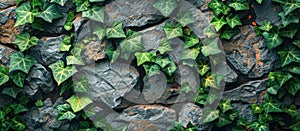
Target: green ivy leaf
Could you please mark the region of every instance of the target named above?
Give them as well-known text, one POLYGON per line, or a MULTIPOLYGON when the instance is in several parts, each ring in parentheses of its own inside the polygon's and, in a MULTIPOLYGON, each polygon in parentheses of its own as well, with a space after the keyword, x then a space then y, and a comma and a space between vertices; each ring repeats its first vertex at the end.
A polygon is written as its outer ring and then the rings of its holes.
POLYGON ((191 12, 188 10, 183 10, 185 11, 182 10, 181 9, 177 15, 178 19, 176 20, 184 27, 189 24, 194 23, 194 21, 195 20, 191 19, 190 15, 191 17, 191 12))
POLYGON ((20 71, 11 73, 10 77, 15 84, 19 87, 22 87, 23 89, 24 84, 25 76, 26 78, 26 73, 22 72, 18 72, 20 71))
POLYGON ((118 49, 116 50, 115 51, 113 47, 109 47, 106 52, 106 54, 108 57, 111 63, 112 63, 119 57, 120 53, 120 48, 116 48, 118 49))
POLYGON ((67 63, 67 65, 84 65, 84 63, 81 56, 81 50, 80 48, 76 48, 76 47, 72 49, 71 52, 72 55, 70 55, 66 57, 67 63))
POLYGON ((283 67, 293 62, 300 63, 300 49, 294 46, 290 46, 288 47, 283 49, 278 52, 279 56, 280 54, 281 62, 281 67, 283 67))
POLYGON ((209 74, 205 77, 204 82, 204 87, 210 87, 218 89, 220 88, 220 85, 221 81, 224 77, 225 76, 214 74, 209 74))
POLYGON ((300 67, 298 66, 288 66, 284 68, 283 67, 283 71, 288 71, 288 72, 300 75, 300 67))
POLYGON ((213 1, 209 2, 208 7, 212 9, 217 17, 220 13, 224 13, 222 14, 227 15, 231 10, 231 8, 226 5, 222 2, 220 2, 217 0, 211 0, 213 1))
POLYGON ((70 31, 73 27, 72 28, 73 23, 69 21, 68 23, 67 21, 64 25, 64 29, 68 31, 70 31))
POLYGON ((277 81, 269 81, 268 84, 268 90, 267 88, 268 93, 275 95, 276 95, 281 87, 277 81))
POLYGON ((252 128, 256 131, 269 131, 269 125, 267 124, 261 124, 257 122, 254 122, 250 125, 251 127, 252 128))
POLYGON ((4 88, 2 92, 2 94, 5 94, 10 96, 16 99, 16 97, 21 91, 22 93, 22 89, 14 87, 10 87, 8 88, 4 88))
POLYGON ((42 9, 42 12, 39 12, 37 16, 38 17, 42 18, 43 19, 48 22, 52 23, 53 20, 59 18, 63 17, 63 16, 56 8, 55 4, 48 4, 48 3, 44 5, 42 9))
POLYGON ((21 104, 12 104, 11 106, 14 110, 14 114, 16 115, 22 112, 25 112, 29 110, 24 106, 21 104))
POLYGON ((15 0, 15 1, 18 6, 21 2, 25 1, 27 0, 15 0))
POLYGON ((294 96, 295 96, 300 89, 300 80, 298 78, 294 78, 287 84, 286 88, 288 92, 294 96))
POLYGON ((220 20, 217 16, 213 16, 212 20, 210 22, 213 26, 214 24, 214 26, 217 32, 218 31, 223 27, 223 26, 227 24, 227 23, 224 18, 225 17, 221 17, 220 20))
POLYGON ((156 53, 154 52, 136 52, 135 55, 137 59, 137 65, 139 66, 146 62, 153 62, 156 56, 156 53))
POLYGON ((86 17, 92 20, 100 22, 102 22, 103 24, 104 20, 104 8, 99 6, 95 6, 97 5, 93 6, 93 8, 86 11, 82 12, 82 17, 86 17))
POLYGON ((195 60, 198 56, 200 52, 197 48, 192 48, 194 49, 184 49, 182 53, 181 60, 188 59, 190 59, 195 60))
POLYGON ((82 12, 88 10, 90 5, 88 0, 80 1, 82 0, 78 1, 74 4, 76 4, 76 12, 82 12))
POLYGON ((62 6, 64 6, 67 1, 68 0, 51 0, 50 2, 54 3, 52 2, 54 2, 62 6))
POLYGON ((58 119, 59 121, 64 120, 68 120, 70 121, 76 117, 76 115, 72 112, 70 110, 71 108, 69 104, 62 104, 64 105, 59 105, 57 106, 58 114, 58 119))
POLYGON ((177 24, 176 26, 172 23, 166 23, 163 27, 164 32, 165 32, 168 39, 177 38, 175 37, 183 36, 183 32, 182 27, 180 24, 177 24))
POLYGON ((125 38, 126 36, 124 33, 123 29, 123 25, 122 22, 116 23, 118 22, 114 22, 112 25, 112 27, 107 29, 106 31, 106 35, 108 39, 111 38, 125 38))
POLYGON ((242 25, 242 23, 238 15, 232 15, 232 14, 228 16, 227 15, 226 20, 228 25, 232 28, 233 28, 239 25, 242 25))
POLYGON ((87 77, 82 77, 80 80, 80 81, 75 82, 74 85, 74 91, 77 92, 84 92, 82 93, 87 92, 88 92, 88 81, 87 77))
POLYGON ((0 65, 0 86, 4 84, 8 81, 9 81, 8 70, 8 68, 2 65, 0 65))
POLYGON ((167 39, 163 39, 158 48, 158 52, 159 50, 160 54, 163 54, 167 51, 172 51, 173 50, 169 43, 167 39))
POLYGON ((202 76, 207 73, 210 69, 210 66, 207 64, 203 62, 199 62, 201 63, 197 66, 197 69, 198 73, 202 76))
POLYGON ((222 53, 223 52, 219 49, 218 44, 218 38, 208 38, 203 41, 203 42, 205 46, 202 46, 202 47, 201 51, 204 56, 206 57, 210 55, 214 55, 222 53))
POLYGON ((298 111, 296 106, 294 105, 290 105, 289 108, 285 108, 284 111, 290 115, 290 116, 294 118, 294 117, 298 115, 298 111))
POLYGON ((220 38, 230 40, 231 38, 241 32, 240 31, 239 29, 226 29, 220 36, 220 38))
POLYGON ((232 122, 228 117, 224 116, 220 116, 218 121, 219 122, 215 124, 219 127, 222 127, 226 125, 233 123, 232 122))
POLYGON ((96 26, 94 30, 93 34, 98 35, 96 36, 100 39, 98 40, 102 40, 105 36, 105 29, 99 26, 96 26))
POLYGON ((23 25, 27 23, 32 23, 34 22, 34 18, 37 14, 37 10, 35 9, 32 10, 31 5, 27 3, 24 3, 16 9, 17 19, 16 24, 15 22, 15 26, 18 26, 23 25))
POLYGON ((204 29, 204 34, 208 36, 209 38, 217 35, 216 31, 209 26, 204 29))
POLYGON ((138 51, 142 51, 144 48, 142 44, 142 34, 138 32, 135 32, 131 30, 128 30, 127 34, 126 32, 126 36, 127 38, 123 40, 122 40, 120 44, 122 54, 123 53, 134 53, 138 51))
POLYGON ((143 64, 143 66, 147 76, 150 77, 157 74, 160 74, 160 67, 159 66, 155 64, 153 65, 143 64))
POLYGON ((263 0, 256 0, 257 3, 261 4, 263 0))
POLYGON ((62 41, 60 45, 60 51, 69 51, 70 47, 71 49, 71 43, 70 45, 71 41, 71 36, 67 35, 66 35, 62 41))
POLYGON ((42 6, 42 4, 40 0, 30 0, 30 4, 31 4, 33 8, 37 6, 42 6))
POLYGON ((249 10, 249 5, 247 1, 245 0, 239 0, 237 1, 232 2, 228 5, 231 7, 235 9, 235 11, 248 10, 249 10))
POLYGON ((296 40, 292 43, 295 45, 299 48, 300 48, 300 40, 296 40))
POLYGON ((263 102, 262 105, 263 108, 266 113, 275 112, 282 112, 284 111, 280 108, 281 104, 277 102, 271 101, 265 101, 267 102, 263 102))
POLYGON ((277 2, 281 4, 284 12, 284 15, 287 15, 293 11, 299 8, 300 8, 300 4, 299 0, 272 0, 273 2, 277 2))
POLYGON ((161 12, 163 16, 167 17, 172 13, 175 8, 176 10, 177 4, 176 0, 160 0, 156 1, 153 5, 153 7, 160 11, 161 12))
POLYGON ((204 107, 206 108, 203 108, 203 113, 202 122, 200 123, 206 123, 211 122, 217 119, 218 117, 219 119, 219 110, 212 109, 208 107, 204 107))
POLYGON ((185 84, 184 82, 180 88, 180 92, 183 92, 187 94, 188 93, 191 91, 191 87, 190 87, 188 82, 185 82, 185 84))
POLYGON ((76 95, 71 96, 68 100, 67 98, 67 102, 71 105, 72 110, 76 113, 76 112, 80 111, 85 108, 85 107, 93 102, 90 98, 86 97, 80 97, 80 98, 76 95))
POLYGON ((62 96, 63 93, 68 90, 72 88, 70 87, 73 87, 73 81, 72 80, 68 80, 64 82, 63 82, 61 86, 60 96, 62 96))
POLYGON ((262 25, 258 27, 260 28, 259 29, 266 31, 270 31, 271 30, 273 26, 272 26, 270 21, 266 20, 264 20, 262 25))
POLYGON ((15 39, 14 44, 16 44, 22 52, 28 49, 33 46, 37 45, 37 44, 39 40, 37 37, 33 36, 30 39, 30 34, 26 32, 27 33, 21 34, 16 35, 16 41, 15 39))
POLYGON ((219 105, 219 107, 224 114, 225 112, 233 109, 231 105, 231 104, 230 100, 225 100, 221 101, 221 103, 219 105))
POLYGON ((166 58, 161 57, 157 57, 155 61, 156 64, 160 65, 161 68, 165 68, 167 65, 171 63, 171 61, 168 57, 166 58))
POLYGON ((293 77, 290 73, 284 72, 270 72, 268 77, 270 81, 277 81, 279 83, 280 87, 283 86, 284 82, 285 83, 293 77))
POLYGON ((44 105, 42 101, 43 100, 38 100, 35 102, 35 106, 40 107, 42 107, 44 105))
POLYGON ((283 41, 283 39, 277 34, 273 33, 263 32, 262 35, 263 35, 268 48, 271 49, 272 49, 280 45, 283 41))
POLYGON ((10 67, 9 72, 16 71, 16 70, 20 70, 26 73, 28 73, 30 69, 33 65, 37 63, 37 62, 33 57, 29 56, 25 56, 22 54, 24 53, 18 52, 15 53, 10 56, 10 67))
POLYGON ((51 68, 52 72, 53 72, 54 78, 58 84, 59 85, 63 82, 69 78, 77 72, 77 69, 73 66, 68 66, 64 67, 64 62, 60 60, 50 65, 49 68, 51 68))
POLYGON ((16 131, 21 131, 25 130, 26 126, 24 123, 19 120, 18 120, 15 118, 12 119, 12 124, 11 128, 16 131))
POLYGON ((285 17, 284 12, 280 12, 278 15, 281 17, 281 20, 284 27, 292 23, 299 23, 299 19, 300 15, 299 13, 293 13, 293 12, 289 14, 286 16, 285 17))
POLYGON ((260 106, 256 104, 252 104, 251 107, 252 110, 254 114, 261 114, 263 112, 263 108, 260 106))
POLYGON ((184 48, 189 48, 199 43, 199 38, 197 36, 193 35, 189 36, 185 36, 184 39, 185 39, 184 48))
POLYGON ((172 76, 172 75, 177 69, 177 68, 174 62, 171 62, 171 63, 166 66, 168 67, 163 68, 163 71, 170 76, 172 76))
POLYGON ((284 37, 291 38, 292 39, 295 35, 298 30, 293 26, 289 26, 289 27, 281 29, 280 30, 279 32, 281 33, 279 35, 284 37))

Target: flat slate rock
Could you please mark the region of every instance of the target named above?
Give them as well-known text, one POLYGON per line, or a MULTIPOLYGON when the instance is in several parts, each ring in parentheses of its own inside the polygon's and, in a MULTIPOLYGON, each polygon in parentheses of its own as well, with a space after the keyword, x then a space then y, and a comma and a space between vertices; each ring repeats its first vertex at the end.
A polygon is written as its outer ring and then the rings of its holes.
POLYGON ((267 74, 272 70, 279 67, 279 57, 276 52, 277 51, 272 50, 269 50, 264 41, 262 37, 263 36, 256 36, 254 26, 250 26, 246 25, 248 26, 243 26, 240 28, 241 32, 232 38, 231 41, 223 41, 223 47, 226 53, 226 57, 230 63, 234 66, 235 69, 239 71, 239 72, 248 76, 248 78, 257 78, 261 77, 266 74, 267 74))
POLYGON ((123 22, 125 28, 126 27, 140 27, 144 26, 148 24, 153 24, 161 20, 163 17, 159 12, 159 11, 152 6, 156 1, 157 0, 125 0, 127 1, 121 0, 115 0, 105 6, 105 11, 107 14, 107 18, 105 22, 106 22, 107 26, 110 26, 113 21, 119 21, 123 22))
POLYGON ((64 37, 62 34, 61 36, 55 37, 44 37, 40 39, 38 43, 35 47, 35 48, 31 50, 30 55, 37 59, 38 63, 45 65, 49 65, 59 60, 63 59, 66 55, 66 53, 60 51, 60 45, 64 37))
POLYGON ((89 80, 89 97, 93 100, 97 102, 102 102, 106 103, 106 105, 112 108, 119 106, 121 102, 120 98, 124 96, 136 86, 139 76, 139 74, 135 68, 129 65, 120 63, 115 63, 111 64, 107 61, 102 61, 104 62, 97 63, 94 65, 83 67, 82 70, 89 80))

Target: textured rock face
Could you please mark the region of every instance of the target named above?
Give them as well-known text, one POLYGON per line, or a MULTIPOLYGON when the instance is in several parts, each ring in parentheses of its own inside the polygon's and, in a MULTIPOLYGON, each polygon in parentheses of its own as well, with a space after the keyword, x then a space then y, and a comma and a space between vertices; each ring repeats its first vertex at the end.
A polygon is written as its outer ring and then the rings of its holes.
POLYGON ((31 50, 30 55, 36 58, 38 62, 44 65, 49 65, 63 58, 66 54, 62 52, 60 52, 59 47, 60 49, 60 44, 62 41, 64 37, 65 36, 60 36, 56 37, 47 37, 41 38, 41 39, 35 47, 35 48, 31 50))
POLYGON ((9 59, 10 55, 12 55, 15 51, 15 50, 8 47, 4 46, 0 44, 0 55, 1 53, 0 58, 0 65, 3 65, 8 67, 9 65, 9 59))
MULTIPOLYGON (((0 5, 0 9, 2 9, 15 5, 15 0, 1 0, 0 5)), ((1 16, 1 18, 2 18, 2 17, 1 16)))
POLYGON ((151 24, 156 22, 162 19, 163 18, 158 11, 154 8, 152 6, 156 0, 127 0, 125 1, 121 0, 117 0, 112 2, 105 6, 105 12, 107 13, 108 17, 106 22, 107 26, 111 26, 109 25, 114 21, 123 21, 124 26, 126 27, 130 27, 134 26, 139 27, 143 26, 147 24, 151 24))
POLYGON ((58 121, 57 118, 58 112, 56 108, 59 104, 61 104, 65 103, 63 99, 62 98, 58 98, 55 103, 54 105, 49 97, 48 99, 47 98, 43 103, 43 107, 34 107, 30 108, 28 112, 23 116, 23 119, 28 130, 41 131, 46 131, 51 129, 65 131, 72 130, 73 127, 67 122, 67 120, 62 121, 58 121))
POLYGON ((130 66, 130 65, 119 63, 110 64, 109 62, 100 62, 100 63, 95 65, 95 66, 84 67, 83 70, 88 78, 89 78, 89 94, 90 98, 97 102, 102 102, 106 103, 109 107, 113 108, 118 106, 121 102, 120 97, 122 97, 128 93, 136 84, 138 80, 139 74, 136 69, 130 66))
POLYGON ((272 24, 279 25, 281 21, 281 19, 279 15, 278 14, 282 11, 280 5, 276 3, 272 2, 272 0, 265 0, 261 3, 263 4, 259 4, 255 2, 253 2, 254 4, 254 8, 255 14, 257 18, 256 19, 257 24, 261 25, 262 24, 264 20, 270 21, 272 24))
POLYGON ((91 60, 93 62, 96 61, 100 60, 104 58, 105 58, 105 53, 107 49, 110 44, 107 40, 95 40, 97 41, 92 41, 86 44, 86 48, 83 55, 82 56, 83 60, 84 58, 89 64, 91 60))
POLYGON ((121 120, 129 122, 133 125, 131 126, 129 126, 128 130, 132 130, 139 127, 133 126, 134 125, 141 123, 144 125, 142 126, 149 126, 149 128, 153 129, 157 129, 157 131, 163 131, 170 130, 173 126, 175 120, 176 122, 176 115, 175 110, 165 107, 156 105, 140 105, 136 106, 125 109, 119 117, 121 120))
POLYGON ((246 118, 249 121, 256 119, 255 115, 253 115, 251 108, 251 104, 260 103, 261 103, 263 99, 263 95, 266 93, 267 85, 267 80, 258 80, 256 81, 251 81, 232 90, 224 92, 223 97, 225 99, 231 100, 231 102, 234 108, 238 110, 240 112, 240 116, 242 116, 246 118))
POLYGON ((195 125, 196 130, 203 131, 208 131, 212 130, 213 124, 199 124, 201 121, 203 113, 202 114, 202 109, 198 106, 194 104, 190 103, 186 103, 188 104, 183 105, 180 112, 179 113, 178 118, 178 122, 179 122, 185 127, 187 126, 190 121, 193 125, 195 125))
POLYGON ((223 46, 226 53, 226 57, 231 64, 241 73, 246 75, 250 78, 257 78, 262 76, 266 74, 272 70, 278 67, 279 58, 275 51, 273 51, 269 50, 264 42, 264 41, 261 36, 256 36, 254 27, 250 26, 244 26, 239 29, 242 31, 238 35, 234 36, 230 42, 226 41, 223 41, 223 46))
POLYGON ((49 71, 47 71, 45 67, 44 67, 40 64, 35 64, 31 69, 26 78, 26 83, 24 87, 27 95, 31 96, 35 95, 38 91, 39 89, 40 91, 40 93, 46 94, 52 92, 55 87, 54 81, 52 78, 52 76, 49 71))
POLYGON ((152 103, 159 99, 163 94, 165 92, 167 81, 165 76, 161 73, 162 74, 155 75, 149 78, 150 77, 144 77, 144 83, 145 83, 142 94, 147 102, 152 103))

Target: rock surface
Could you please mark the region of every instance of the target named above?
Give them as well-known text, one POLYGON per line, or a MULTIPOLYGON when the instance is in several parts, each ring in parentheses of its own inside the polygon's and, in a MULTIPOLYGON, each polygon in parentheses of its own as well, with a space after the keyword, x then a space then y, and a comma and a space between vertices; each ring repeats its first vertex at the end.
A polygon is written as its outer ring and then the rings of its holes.
POLYGON ((166 89, 167 83, 166 77, 161 73, 160 74, 149 77, 144 77, 144 86, 143 91, 142 93, 144 97, 147 102, 152 103, 159 99, 164 93, 166 89))
POLYGON ((105 59, 105 54, 107 49, 110 44, 111 43, 107 40, 97 40, 95 41, 91 41, 85 45, 86 48, 82 56, 82 57, 86 62, 87 60, 89 64, 91 60, 93 62, 103 59, 104 57, 105 59))
POLYGON ((184 127, 188 127, 187 126, 190 121, 193 125, 195 125, 196 130, 203 131, 211 131, 214 125, 212 124, 199 124, 201 121, 203 113, 201 108, 200 107, 196 105, 191 103, 186 103, 188 104, 183 105, 180 112, 179 113, 178 118, 178 122, 180 122, 184 127))
POLYGON ((0 44, 0 65, 3 65, 8 67, 9 66, 10 56, 11 55, 15 52, 16 52, 15 50, 0 44))
MULTIPOLYGON (((165 107, 157 105, 139 105, 125 109, 119 117, 119 119, 125 121, 129 122, 133 125, 135 125, 137 123, 142 125, 145 126, 149 125, 149 128, 154 129, 158 128, 157 129, 157 131, 164 131, 169 130, 173 128, 174 121, 176 121, 176 115, 175 110, 165 107)), ((128 130, 132 130, 138 127, 133 126, 129 126, 128 130)))
POLYGON ((274 50, 269 50, 264 42, 263 38, 260 36, 256 36, 254 27, 252 26, 244 26, 240 28, 241 32, 235 36, 234 36, 230 42, 226 41, 223 41, 223 46, 226 53, 226 57, 227 59, 234 67, 237 70, 241 73, 246 75, 250 78, 258 78, 268 73, 272 70, 279 67, 278 64, 279 60, 278 56, 274 50))
POLYGON ((257 24, 262 25, 263 21, 265 20, 269 21, 273 24, 277 25, 278 26, 280 24, 281 20, 280 16, 278 14, 282 11, 280 5, 277 3, 271 1, 273 0, 262 0, 264 1, 260 4, 253 2, 254 4, 254 10, 256 17, 256 19, 255 20, 257 24))
POLYGON ((44 37, 40 39, 38 43, 35 47, 35 48, 31 50, 30 55, 37 59, 38 63, 40 63, 44 65, 49 65, 59 60, 61 60, 65 56, 67 55, 63 52, 60 52, 60 44, 62 41, 64 37, 63 34, 62 36, 54 37, 44 37))
POLYGON ((112 2, 105 6, 105 12, 107 13, 108 17, 106 22, 107 26, 110 26, 113 21, 123 21, 124 27, 141 27, 146 25, 155 23, 161 20, 163 17, 152 5, 157 1, 155 0, 138 0, 140 1, 134 0, 129 0, 125 1, 121 0, 116 0, 112 2))
POLYGON ((58 112, 56 108, 58 105, 63 104, 65 103, 63 99, 64 98, 58 98, 54 104, 52 102, 50 98, 48 98, 43 102, 43 106, 41 107, 34 107, 30 108, 28 112, 25 115, 24 113, 23 119, 28 130, 40 131, 44 131, 52 129, 57 130, 66 131, 70 130, 74 130, 74 125, 70 125, 67 120, 59 121, 57 119, 58 112))
POLYGON ((117 63, 110 64, 109 62, 100 62, 95 65, 84 67, 82 70, 89 79, 89 97, 93 100, 97 102, 102 102, 106 103, 109 107, 113 108, 119 106, 121 102, 120 98, 126 95, 129 91, 133 89, 137 82, 139 77, 139 74, 136 69, 127 64, 117 63))
POLYGON ((232 101, 231 102, 234 108, 238 110, 240 114, 240 116, 245 117, 247 121, 255 120, 256 118, 251 109, 251 104, 254 104, 261 103, 263 99, 263 95, 266 93, 267 85, 267 80, 265 79, 263 80, 251 81, 236 88, 235 89, 224 92, 223 97, 223 99, 227 99, 232 101))
POLYGON ((26 83, 24 86, 24 91, 25 91, 27 95, 31 96, 35 95, 38 91, 43 94, 39 94, 39 95, 51 93, 54 90, 55 86, 54 81, 51 74, 50 73, 45 67, 40 64, 35 64, 31 69, 27 76, 26 77, 26 83))
MULTIPOLYGON (((14 4, 15 6, 15 0, 1 0, 0 5, 0 9, 2 9, 13 6, 14 4)), ((2 18, 2 17, 1 16, 1 18, 2 18)))

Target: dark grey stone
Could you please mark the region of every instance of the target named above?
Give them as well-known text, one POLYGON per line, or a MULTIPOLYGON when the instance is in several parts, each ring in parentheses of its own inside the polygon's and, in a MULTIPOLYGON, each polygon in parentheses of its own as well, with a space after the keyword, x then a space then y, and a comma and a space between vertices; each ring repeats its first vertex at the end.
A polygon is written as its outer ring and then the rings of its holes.
POLYGON ((0 65, 3 65, 9 67, 10 56, 15 52, 16 52, 15 50, 0 44, 0 65))
POLYGON ((256 119, 256 116, 252 113, 251 106, 253 104, 257 104, 262 102, 263 100, 263 96, 266 92, 267 86, 267 80, 265 79, 263 80, 261 80, 251 81, 236 88, 232 90, 226 91, 225 91, 223 95, 223 99, 227 99, 232 101, 231 102, 234 108, 239 111, 240 115, 240 116, 245 117, 247 121, 251 121, 256 119))
POLYGON ((253 2, 254 4, 254 10, 256 17, 255 22, 260 25, 262 24, 264 20, 270 21, 273 25, 274 24, 278 26, 281 22, 281 19, 279 15, 278 14, 282 11, 280 5, 277 3, 271 1, 273 0, 263 0, 262 4, 258 4, 257 2, 253 2))
POLYGON ((226 83, 233 83, 237 81, 238 81, 238 77, 239 77, 236 72, 232 69, 226 64, 225 63, 226 68, 225 66, 224 70, 218 70, 218 72, 216 73, 224 75, 225 77, 224 79, 226 83))
POLYGON ((103 61, 103 62, 95 64, 95 65, 84 67, 82 70, 86 75, 89 80, 89 97, 93 100, 97 102, 102 102, 106 103, 106 105, 112 108, 119 106, 121 102, 120 98, 126 95, 129 91, 133 89, 137 82, 139 77, 139 74, 135 68, 129 65, 120 63, 114 63, 112 64, 106 61, 103 61))
POLYGON ((254 27, 252 26, 244 26, 240 28, 241 32, 235 36, 234 36, 230 42, 224 40, 223 43, 223 47, 226 53, 226 57, 231 64, 241 73, 246 75, 250 78, 258 78, 268 73, 272 70, 279 67, 279 57, 276 52, 275 50, 269 50, 264 41, 262 37, 263 36, 256 36, 254 27))
POLYGON ((147 102, 152 103, 156 101, 158 99, 163 95, 167 85, 167 81, 166 78, 162 72, 161 73, 150 77, 144 77, 144 86, 143 91, 142 93, 144 97, 147 102))
POLYGON ((137 105, 137 106, 126 108, 119 117, 119 119, 130 123, 133 125, 129 126, 127 130, 132 130, 139 127, 133 126, 137 123, 140 123, 137 125, 142 125, 145 127, 149 127, 149 129, 157 129, 157 131, 164 131, 172 129, 175 121, 176 121, 176 114, 175 110, 163 106, 155 105, 137 105))
POLYGON ((25 123, 27 129, 25 130, 30 131, 46 131, 51 129, 64 131, 73 130, 74 130, 74 127, 71 127, 75 125, 73 125, 68 122, 68 120, 59 121, 57 120, 58 112, 56 108, 58 105, 63 104, 66 102, 62 99, 64 98, 58 98, 54 104, 52 102, 50 98, 48 98, 43 102, 43 106, 41 107, 33 107, 29 108, 29 111, 25 114, 24 114, 22 118, 25 123))
POLYGON ((201 131, 209 131, 213 129, 214 124, 210 123, 206 124, 200 124, 202 117, 203 113, 201 108, 200 107, 196 105, 191 103, 186 103, 188 104, 183 105, 180 112, 179 111, 178 118, 178 122, 179 122, 185 127, 187 127, 188 123, 190 122, 195 126, 196 130, 201 131))
MULTIPOLYGON (((0 10, 10 7, 16 4, 15 1, 16 0, 1 0, 0 5, 0 10)), ((2 18, 1 16, 0 18, 2 18)))
MULTIPOLYGON (((0 10, 0 19, 1 17, 0 21, 0 25, 5 24, 6 23, 8 19, 16 19, 16 15, 15 11, 16 7, 9 7, 9 8, 2 10, 0 10)), ((1 7, 1 2, 0 5, 1 7)))
POLYGON ((54 81, 50 72, 44 67, 40 64, 35 64, 31 69, 27 76, 26 77, 26 83, 24 87, 24 91, 25 91, 27 95, 31 96, 35 95, 38 90, 40 90, 40 93, 47 94, 53 91, 55 87, 54 81))
POLYGON ((83 54, 82 57, 84 60, 85 61, 88 63, 94 62, 105 58, 105 54, 108 47, 111 43, 107 40, 106 39, 104 40, 98 40, 98 39, 94 41, 91 41, 85 44, 86 49, 85 49, 83 54))
POLYGON ((113 21, 122 21, 124 25, 124 27, 139 27, 144 26, 148 24, 152 24, 157 22, 161 20, 163 17, 159 12, 159 11, 155 9, 152 5, 157 1, 155 0, 144 0, 140 1, 134 0, 129 0, 125 1, 121 0, 116 0, 112 2, 105 6, 105 11, 107 15, 106 23, 109 27, 113 21))
POLYGON ((166 38, 165 32, 164 32, 162 28, 166 23, 164 21, 163 23, 153 27, 145 29, 146 30, 139 31, 143 34, 142 39, 142 43, 145 50, 146 51, 156 51, 163 39, 166 38))
POLYGON ((63 59, 66 55, 66 53, 62 52, 60 52, 60 45, 64 37, 65 36, 59 36, 57 37, 44 37, 40 39, 38 43, 35 47, 35 48, 31 50, 30 55, 36 58, 38 62, 44 65, 49 65, 59 60, 63 59))

